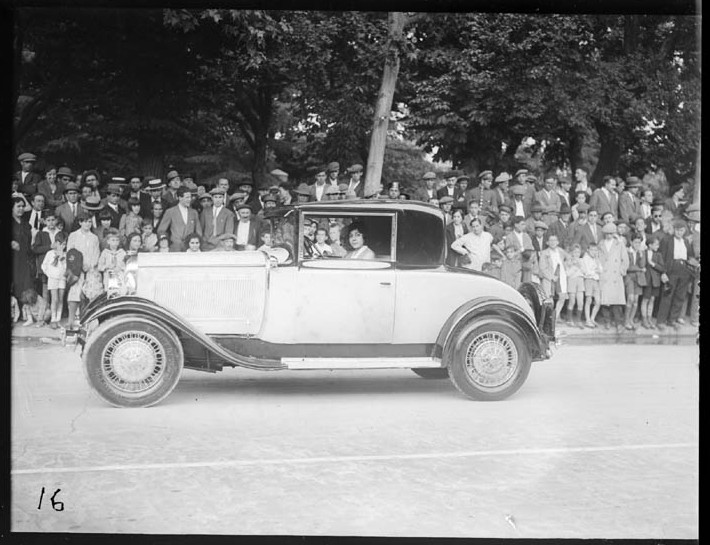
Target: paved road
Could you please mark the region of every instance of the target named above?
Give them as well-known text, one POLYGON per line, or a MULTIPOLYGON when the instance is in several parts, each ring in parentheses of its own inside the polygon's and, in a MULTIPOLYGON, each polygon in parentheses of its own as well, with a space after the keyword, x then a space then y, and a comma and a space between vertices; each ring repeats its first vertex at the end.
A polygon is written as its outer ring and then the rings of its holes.
POLYGON ((76 354, 34 340, 13 345, 12 524, 13 531, 424 536, 527 538, 698 538, 698 349, 696 345, 670 346, 609 345, 561 347, 551 361, 535 364, 527 383, 517 395, 503 403, 476 403, 462 398, 448 381, 426 381, 407 371, 363 371, 263 373, 232 369, 213 375, 186 370, 175 392, 161 405, 148 409, 116 409, 103 404, 89 392, 76 354), (49 498, 58 488, 64 511, 53 511, 49 498), (41 509, 37 509, 42 487, 46 489, 41 509))

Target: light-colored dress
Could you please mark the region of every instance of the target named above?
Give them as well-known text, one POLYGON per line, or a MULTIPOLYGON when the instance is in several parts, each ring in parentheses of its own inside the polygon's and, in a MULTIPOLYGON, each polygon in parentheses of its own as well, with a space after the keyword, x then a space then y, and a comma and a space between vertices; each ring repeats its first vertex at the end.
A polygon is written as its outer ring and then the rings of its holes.
POLYGON ((66 289, 66 257, 64 253, 59 254, 54 250, 49 250, 45 256, 41 266, 42 271, 46 275, 48 280, 47 285, 49 290, 60 289, 66 289))
MULTIPOLYGON (((83 257, 83 271, 84 273, 97 266, 100 254, 99 238, 94 234, 90 232, 85 232, 80 229, 70 233, 67 242, 67 251, 73 248, 75 248, 81 252, 83 257)), ((84 277, 83 273, 76 283, 71 286, 68 292, 67 300, 71 302, 80 302, 84 277)))
POLYGON ((376 254, 367 246, 365 245, 360 248, 356 250, 351 251, 346 254, 345 258, 350 259, 355 259, 372 260, 376 259, 376 254))

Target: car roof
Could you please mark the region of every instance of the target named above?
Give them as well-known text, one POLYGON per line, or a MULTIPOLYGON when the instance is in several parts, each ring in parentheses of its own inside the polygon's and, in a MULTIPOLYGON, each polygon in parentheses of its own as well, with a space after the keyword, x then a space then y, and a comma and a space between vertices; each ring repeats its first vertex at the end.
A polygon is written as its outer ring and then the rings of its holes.
POLYGON ((339 213, 349 212, 382 211, 414 211, 426 213, 442 217, 443 213, 438 206, 420 201, 414 201, 394 199, 353 199, 349 200, 327 201, 302 203, 296 203, 287 207, 278 207, 284 209, 294 209, 306 211, 319 212, 326 210, 333 210, 339 213))

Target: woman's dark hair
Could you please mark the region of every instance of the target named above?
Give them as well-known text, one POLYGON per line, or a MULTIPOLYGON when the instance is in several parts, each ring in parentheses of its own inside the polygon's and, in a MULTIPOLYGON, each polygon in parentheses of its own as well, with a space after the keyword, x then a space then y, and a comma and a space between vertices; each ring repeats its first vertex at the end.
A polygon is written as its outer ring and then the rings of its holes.
POLYGON ((18 202, 23 204, 23 207, 26 203, 26 202, 23 198, 19 197, 12 197, 12 206, 14 209, 15 204, 19 203, 18 202))
POLYGON ((452 218, 457 213, 461 215, 462 219, 463 219, 465 215, 464 211, 460 208, 457 207, 452 210, 452 218))
POLYGON ((111 213, 107 210, 104 209, 98 213, 98 217, 100 221, 103 220, 112 220, 112 218, 111 213))
POLYGON ((135 197, 131 197, 130 199, 129 197, 127 204, 129 208, 129 210, 134 206, 139 206, 141 205, 140 201, 136 198, 135 197))
POLYGON ((350 236, 354 231, 358 231, 362 235, 363 239, 363 244, 367 244, 368 239, 368 235, 367 231, 362 223, 356 221, 348 226, 347 236, 345 239, 347 243, 348 250, 354 250, 350 244, 349 240, 350 236))
POLYGON ((65 232, 61 231, 60 231, 56 233, 55 238, 55 242, 58 242, 63 243, 67 241, 68 237, 68 236, 65 232))
POLYGON ((127 235, 126 238, 125 248, 126 250, 130 249, 130 244, 132 239, 137 236, 141 241, 142 244, 142 238, 141 234, 137 232, 134 232, 127 235))
POLYGON ((57 168, 53 165, 49 164, 51 165, 47 165, 44 170, 45 174, 52 170, 57 170, 57 168))
POLYGON ((202 238, 196 233, 190 233, 184 240, 184 244, 189 247, 189 242, 194 239, 198 240, 200 244, 201 247, 202 245, 202 238))

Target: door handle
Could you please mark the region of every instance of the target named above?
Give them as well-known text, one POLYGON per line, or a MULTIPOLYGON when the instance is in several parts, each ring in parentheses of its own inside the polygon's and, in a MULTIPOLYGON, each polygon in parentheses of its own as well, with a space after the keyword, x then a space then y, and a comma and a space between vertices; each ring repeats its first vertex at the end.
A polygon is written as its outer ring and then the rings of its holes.
POLYGON ((391 286, 391 282, 380 282, 380 285, 385 286, 391 286))

